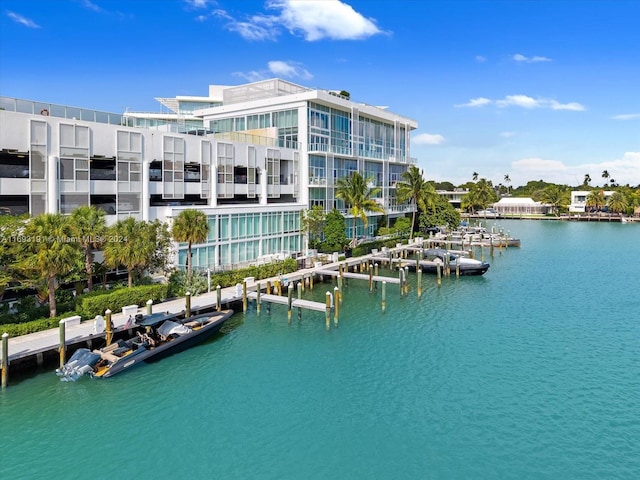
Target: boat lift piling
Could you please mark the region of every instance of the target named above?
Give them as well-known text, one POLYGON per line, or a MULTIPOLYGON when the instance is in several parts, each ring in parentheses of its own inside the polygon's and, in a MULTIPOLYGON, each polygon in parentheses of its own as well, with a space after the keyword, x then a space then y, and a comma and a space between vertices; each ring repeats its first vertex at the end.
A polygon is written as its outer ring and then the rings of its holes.
MULTIPOLYGON (((297 287, 297 296, 298 300, 302 300, 302 292, 304 288, 304 286, 303 282, 298 282, 297 287)), ((298 306, 298 319, 300 320, 302 316, 302 307, 298 306)))
POLYGON ((341 295, 340 294, 338 287, 334 287, 334 326, 336 327, 338 326, 339 310, 339 304, 340 302, 338 300, 341 295))
POLYGON ((288 297, 288 310, 287 314, 288 318, 288 323, 291 324, 292 308, 293 283, 289 283, 287 291, 288 297))
POLYGON ((191 315, 191 293, 186 291, 185 296, 185 318, 189 318, 191 315))
POLYGON ((420 299, 422 295, 422 269, 421 269, 418 264, 417 271, 417 293, 418 299, 420 299))
POLYGON ((329 330, 330 328, 330 315, 332 299, 331 298, 331 293, 327 291, 325 295, 325 317, 326 329, 329 330))
POLYGON ((0 383, 2 390, 7 386, 9 369, 8 354, 8 342, 9 334, 5 332, 2 335, 2 363, 1 368, 2 366, 1 379, 0 383))
POLYGON ((221 286, 219 285, 217 285, 216 289, 217 303, 216 301, 217 311, 220 312, 222 307, 221 292, 221 286))
POLYGON ((105 322, 106 328, 105 326, 106 338, 106 345, 108 346, 111 344, 112 340, 113 331, 112 330, 112 312, 109 308, 105 312, 105 322))
POLYGON ((381 296, 382 300, 381 301, 382 313, 385 313, 386 309, 386 286, 387 282, 383 280, 382 285, 382 291, 381 296))
POLYGON ((257 315, 260 315, 261 309, 261 286, 260 282, 256 282, 256 295, 257 293, 256 300, 256 307, 257 315))
POLYGON ((152 299, 148 299, 146 303, 146 311, 147 315, 151 315, 152 313, 152 309, 153 301, 152 299))
MULTIPOLYGON (((66 362, 66 323, 64 319, 59 321, 59 342, 60 340, 59 350, 60 368, 62 368, 66 362)), ((4 352, 4 346, 3 349, 4 352)))

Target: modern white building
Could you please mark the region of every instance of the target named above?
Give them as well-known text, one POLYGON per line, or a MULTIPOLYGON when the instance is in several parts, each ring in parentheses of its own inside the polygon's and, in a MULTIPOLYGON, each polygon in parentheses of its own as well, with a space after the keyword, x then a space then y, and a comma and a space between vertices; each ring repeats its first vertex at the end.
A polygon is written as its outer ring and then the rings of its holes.
MULTIPOLYGON (((394 185, 413 160, 410 155, 410 132, 418 127, 416 122, 378 107, 358 103, 326 90, 312 89, 275 79, 233 87, 209 86, 209 97, 182 97, 157 99, 171 112, 152 113, 128 112, 122 115, 0 96, 0 210, 11 214, 55 212, 68 213, 80 205, 95 205, 107 213, 108 224, 130 216, 140 219, 169 221, 185 208, 199 208, 207 214, 210 225, 208 242, 193 247, 194 268, 222 269, 275 257, 296 256, 306 249, 300 230, 300 211, 319 204, 328 211, 335 207, 347 214, 345 206, 335 199, 335 180, 357 170, 382 189, 378 201, 386 208, 388 217, 404 215, 411 207, 397 204, 394 185)), ((358 236, 375 232, 380 215, 370 218, 367 232, 359 221, 358 236)), ((186 246, 179 246, 177 264, 186 264, 186 246)))
MULTIPOLYGON (((569 206, 569 212, 574 213, 586 213, 587 201, 588 197, 592 191, 571 191, 571 202, 569 206)), ((605 203, 608 202, 609 198, 615 191, 603 191, 605 199, 605 203)))

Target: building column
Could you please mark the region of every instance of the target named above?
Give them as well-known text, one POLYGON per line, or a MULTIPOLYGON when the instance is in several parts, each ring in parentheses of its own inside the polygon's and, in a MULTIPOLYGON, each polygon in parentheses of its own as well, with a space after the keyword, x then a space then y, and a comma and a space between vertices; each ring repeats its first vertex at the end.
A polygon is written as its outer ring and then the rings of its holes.
POLYGON ((141 198, 141 212, 143 221, 149 221, 150 219, 150 164, 149 160, 142 158, 142 175, 141 198))
POLYGON ((58 165, 59 157, 51 155, 48 156, 47 169, 47 191, 46 212, 54 214, 58 212, 59 185, 58 172, 58 165))

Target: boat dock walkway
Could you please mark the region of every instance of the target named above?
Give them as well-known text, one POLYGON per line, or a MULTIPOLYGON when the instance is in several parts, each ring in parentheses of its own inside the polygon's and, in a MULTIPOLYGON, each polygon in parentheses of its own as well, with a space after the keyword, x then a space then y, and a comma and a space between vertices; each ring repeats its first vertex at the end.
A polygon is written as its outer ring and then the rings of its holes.
MULTIPOLYGON (((328 276, 337 277, 342 273, 343 278, 400 284, 400 278, 351 272, 350 269, 363 271, 364 267, 374 261, 390 264, 393 259, 421 247, 422 242, 414 241, 411 245, 401 245, 358 257, 348 258, 326 264, 316 264, 312 267, 256 281, 252 278, 245 279, 247 298, 257 299, 257 288, 260 284, 261 301, 279 304, 288 305, 288 297, 286 293, 282 296, 263 293, 269 289, 268 285, 286 287, 291 284, 302 283, 303 287, 317 276, 328 276)), ((13 362, 42 365, 44 356, 50 357, 58 354, 60 342, 60 328, 53 328, 48 330, 7 338, 7 354, 8 366, 13 362)), ((112 312, 111 317, 114 327, 114 335, 123 332, 129 317, 138 314, 147 314, 150 307, 153 313, 162 312, 180 314, 186 311, 186 298, 179 298, 151 305, 125 307, 122 312, 112 312)), ((85 344, 91 348, 94 342, 104 342, 105 332, 95 331, 95 322, 92 318, 83 320, 79 317, 71 317, 65 320, 65 345, 74 345, 85 344)), ((190 310, 193 314, 217 308, 218 290, 211 287, 211 291, 190 297, 190 310)), ((243 303, 244 295, 242 284, 220 289, 220 303, 222 307, 243 303)), ((292 307, 318 311, 326 311, 326 304, 295 298, 292 301, 292 307)), ((3 352, 0 343, 0 357, 3 352)))
POLYGON ((336 277, 340 275, 344 278, 349 278, 369 281, 372 278, 373 281, 378 281, 382 282, 385 281, 392 284, 399 284, 400 282, 399 278, 375 275, 371 277, 367 274, 354 273, 350 272, 342 272, 331 270, 316 270, 316 274, 331 276, 336 277))

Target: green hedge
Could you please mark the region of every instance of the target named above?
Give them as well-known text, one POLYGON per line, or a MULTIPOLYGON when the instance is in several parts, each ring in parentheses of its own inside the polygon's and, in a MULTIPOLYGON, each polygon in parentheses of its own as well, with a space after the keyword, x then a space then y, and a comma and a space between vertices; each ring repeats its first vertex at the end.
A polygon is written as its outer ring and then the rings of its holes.
POLYGON ((395 239, 379 240, 360 244, 352 250, 352 256, 356 257, 365 255, 371 253, 372 249, 377 249, 380 251, 382 247, 394 248, 397 243, 401 243, 406 244, 406 240, 399 238, 393 238, 395 239))
POLYGON ((59 327, 59 322, 64 318, 71 317, 80 314, 76 312, 67 312, 52 318, 43 318, 21 323, 5 324, 0 327, 0 333, 8 333, 10 337, 14 337, 28 334, 59 327))
POLYGON ((92 292, 79 296, 76 302, 76 309, 83 318, 93 318, 97 315, 104 315, 105 310, 109 309, 115 313, 119 312, 124 306, 135 305, 142 306, 146 305, 147 300, 151 299, 156 303, 167 298, 167 292, 168 286, 164 284, 153 284, 140 286, 129 288, 120 288, 112 291, 102 290, 92 292))
POLYGON ((243 269, 215 274, 211 276, 211 282, 212 288, 217 286, 226 287, 235 285, 243 282, 244 278, 253 277, 257 280, 276 276, 280 274, 284 274, 293 272, 297 270, 297 261, 294 259, 287 259, 281 262, 272 263, 248 267, 243 269))

